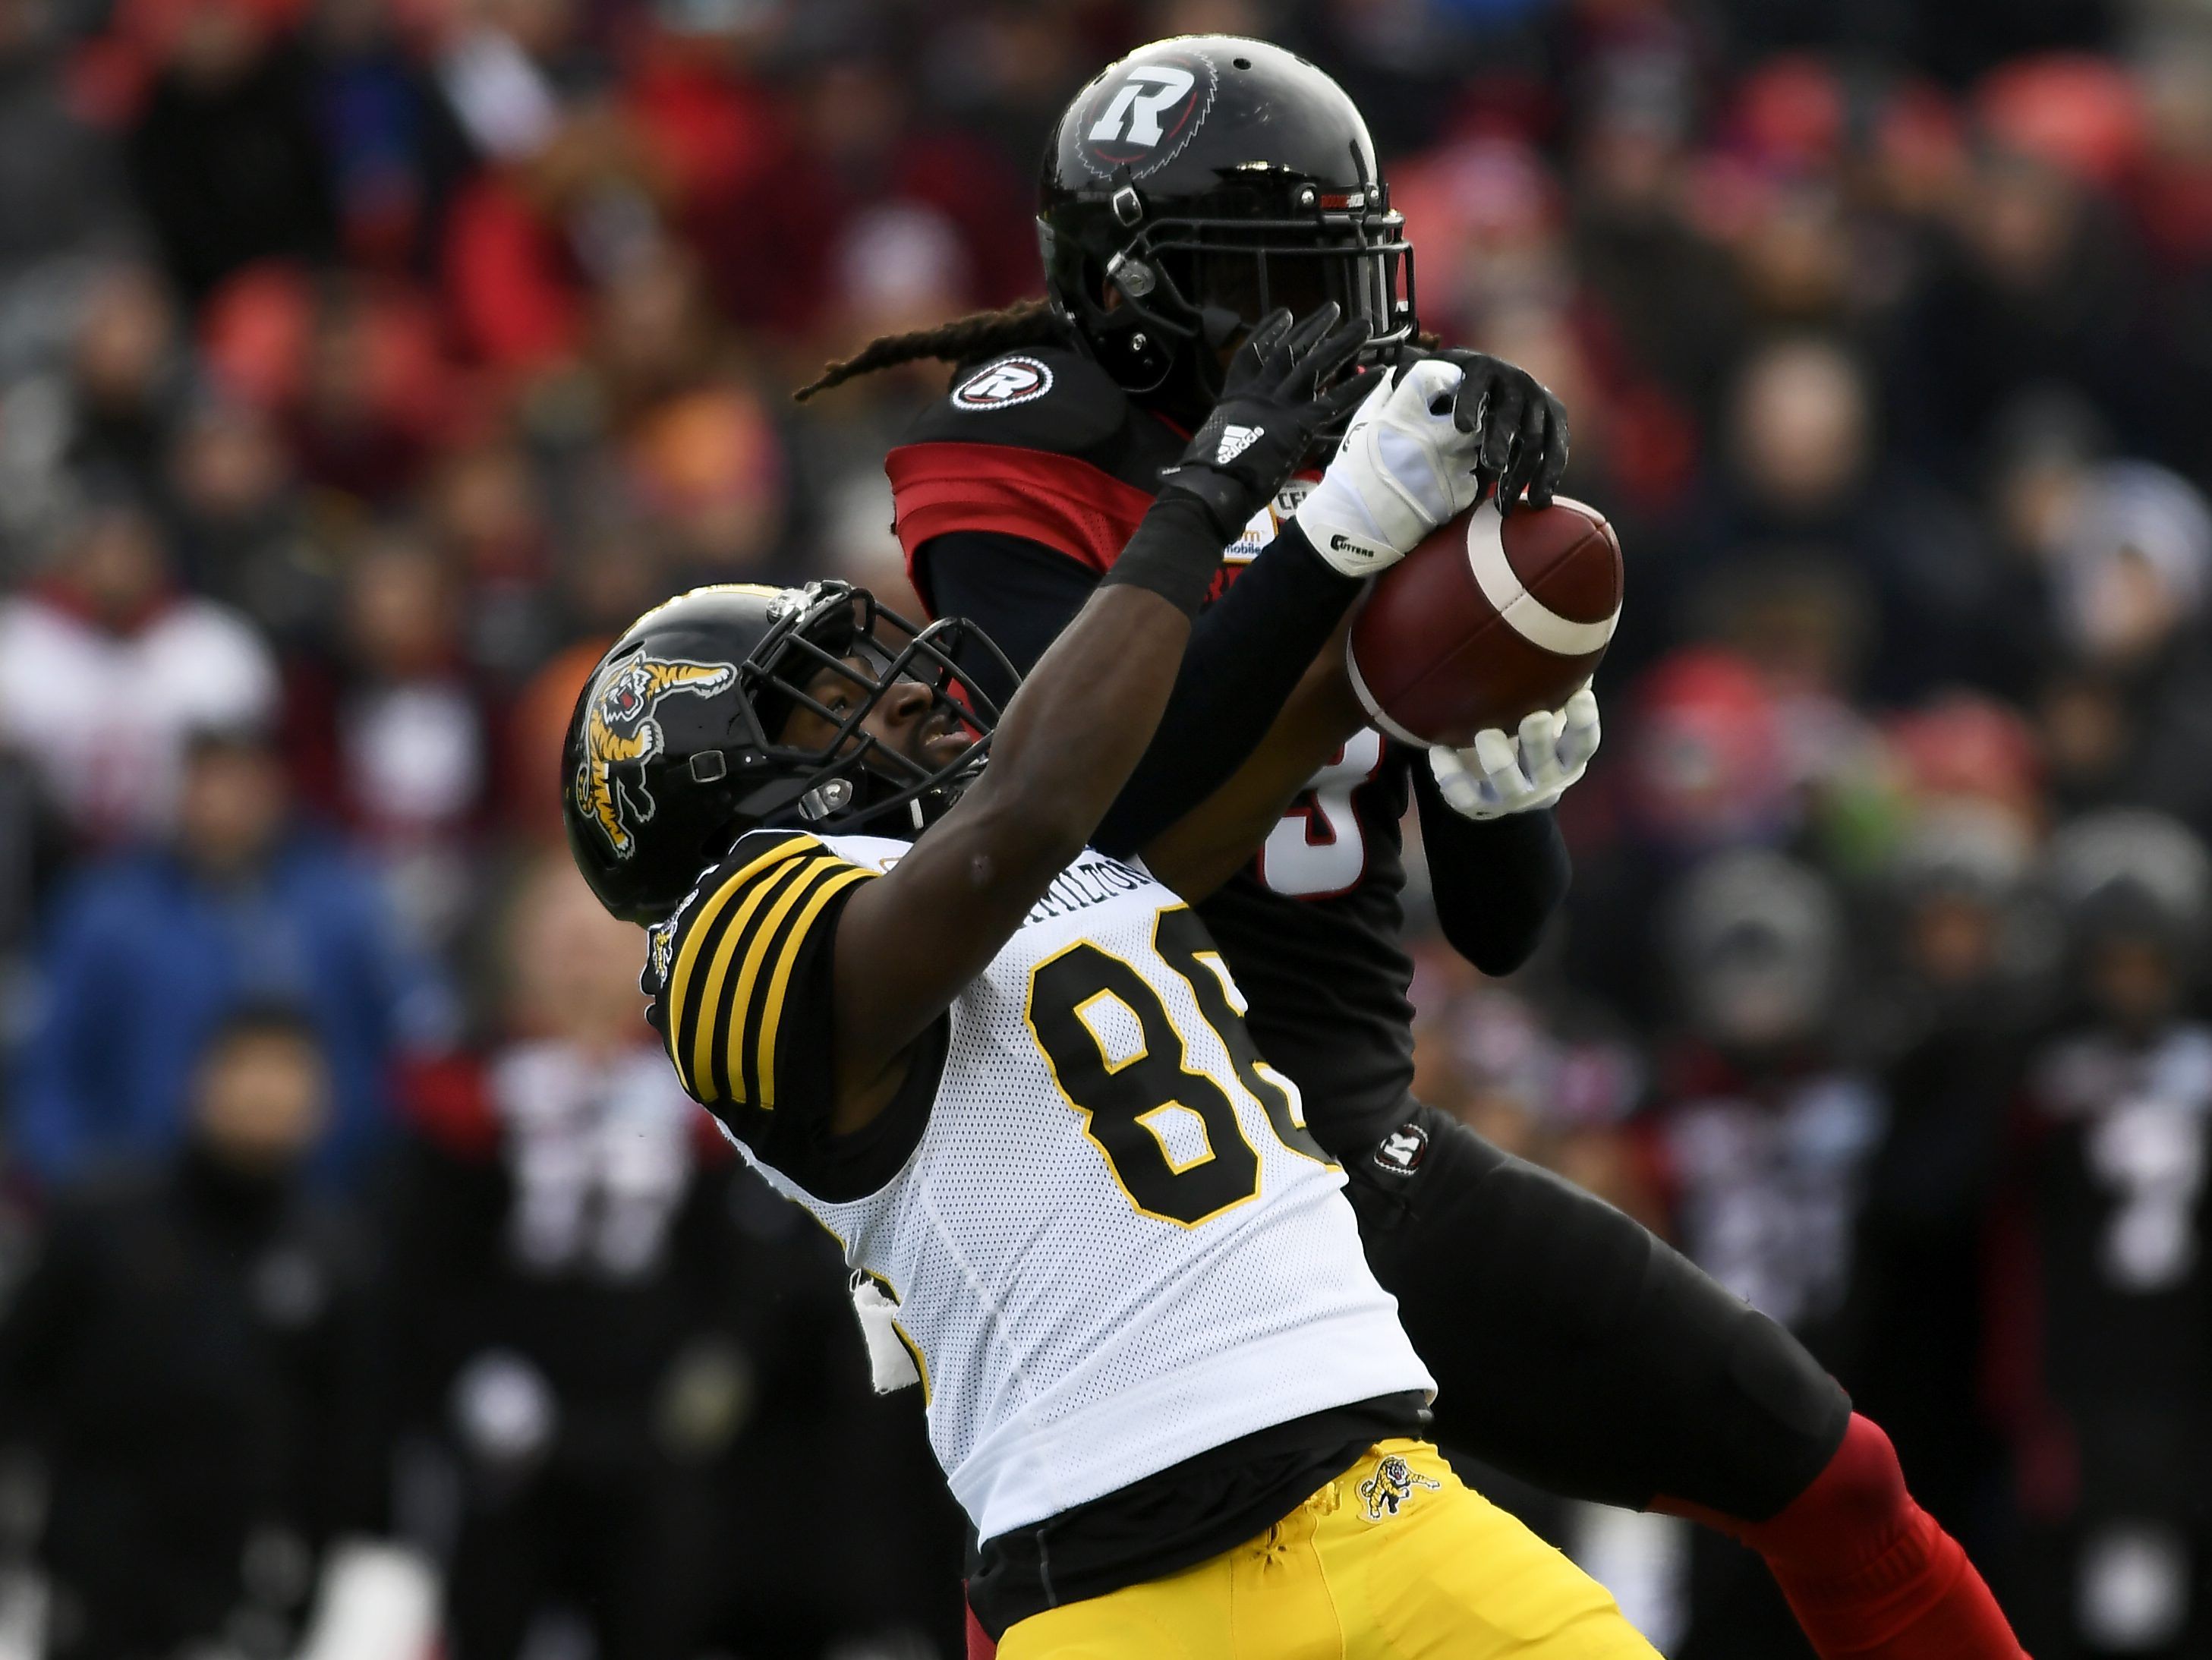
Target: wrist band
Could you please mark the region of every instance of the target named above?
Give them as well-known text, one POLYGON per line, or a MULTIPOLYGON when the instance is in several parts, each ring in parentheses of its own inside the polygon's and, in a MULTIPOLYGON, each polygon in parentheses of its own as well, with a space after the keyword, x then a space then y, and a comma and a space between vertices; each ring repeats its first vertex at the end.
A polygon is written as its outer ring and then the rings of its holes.
POLYGON ((1202 503, 1189 496, 1167 496, 1156 501, 1100 585, 1134 585, 1160 595, 1193 617, 1204 604, 1219 567, 1223 545, 1202 503))

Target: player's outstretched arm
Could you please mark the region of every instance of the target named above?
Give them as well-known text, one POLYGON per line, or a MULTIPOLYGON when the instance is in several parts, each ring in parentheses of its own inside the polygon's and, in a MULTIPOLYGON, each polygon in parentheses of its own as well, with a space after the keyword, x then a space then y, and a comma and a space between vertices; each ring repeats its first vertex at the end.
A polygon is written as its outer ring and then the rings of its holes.
MULTIPOLYGON (((1159 734, 1100 828, 1096 843, 1109 853, 1145 847, 1209 799, 1255 752, 1300 676, 1361 591, 1362 580, 1389 562, 1375 557, 1372 524, 1363 538, 1334 524, 1316 542, 1285 532, 1197 621, 1159 734)), ((1566 463, 1566 412, 1531 375, 1503 361, 1466 351, 1416 354, 1391 378, 1394 389, 1423 361, 1420 385, 1446 418, 1395 435, 1389 446, 1364 441, 1358 459, 1399 473, 1396 490, 1368 481, 1380 513, 1403 507, 1407 496, 1423 496, 1443 517, 1479 498, 1493 478, 1500 493, 1544 502, 1566 463), (1449 459, 1458 476, 1439 477, 1433 464, 1449 459)), ((1079 609, 1096 581, 1088 569, 1055 550, 1000 532, 975 531, 936 537, 923 548, 936 613, 973 619, 1024 670, 1079 609)), ((1398 514, 1392 530, 1416 540, 1433 526, 1398 514)), ((1376 439, 1369 410, 1356 422, 1365 441, 1376 439)))
MULTIPOLYGON (((1413 781, 1438 918, 1449 944, 1487 975, 1508 974, 1525 962, 1567 889, 1572 866, 1550 808, 1581 775, 1598 744, 1595 696, 1585 689, 1563 710, 1530 717, 1518 735, 1487 731, 1466 751, 1434 751, 1431 768, 1416 768, 1413 781)), ((1151 872, 1187 899, 1201 899, 1246 864, 1305 783, 1367 721, 1366 711, 1348 681, 1340 629, 1335 646, 1316 659, 1248 761, 1203 803, 1146 843, 1142 853, 1151 872)))
MULTIPOLYGON (((1200 620, 1162 727, 1169 741, 1154 745, 1099 828, 1097 844, 1109 853, 1150 847, 1164 831, 1197 811, 1249 764, 1321 647, 1340 626, 1366 579, 1394 565, 1433 530, 1479 500, 1480 440, 1457 425, 1455 396, 1462 372, 1453 365, 1425 361, 1389 378, 1359 410, 1322 478, 1268 550, 1200 620)), ((1339 739, 1321 748, 1323 761, 1339 739)))
POLYGON ((1413 773, 1413 793, 1422 830, 1422 848, 1440 931, 1452 948, 1486 975, 1498 977, 1516 970, 1532 956, 1552 915, 1565 897, 1572 875, 1571 858, 1548 805, 1493 818, 1466 817, 1444 799, 1428 769, 1417 765, 1413 773))
POLYGON ((1194 903, 1213 891, 1250 860, 1301 791, 1369 719, 1346 673, 1342 626, 1315 657, 1245 762, 1202 801, 1145 842, 1140 852, 1147 868, 1174 891, 1194 903))
POLYGON ((1223 547, 1278 489, 1320 431, 1366 392, 1359 379, 1313 395, 1364 344, 1364 325, 1340 325, 1332 304, 1296 325, 1280 311, 1262 323, 1232 362, 1223 399, 1192 441, 1127 551, 1016 695, 994 736, 991 764, 958 804, 879 880, 864 884, 842 911, 836 940, 834 988, 840 1130, 863 1124, 884 1099, 884 1079, 900 1072, 904 1053, 1001 947, 1053 879, 1084 847, 1152 738, 1223 547))

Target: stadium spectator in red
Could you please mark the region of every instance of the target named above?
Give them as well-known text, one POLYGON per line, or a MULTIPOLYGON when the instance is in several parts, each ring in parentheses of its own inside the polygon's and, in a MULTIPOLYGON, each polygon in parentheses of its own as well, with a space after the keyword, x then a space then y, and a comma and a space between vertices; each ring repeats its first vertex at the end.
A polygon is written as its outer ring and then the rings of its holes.
POLYGON ((288 750, 304 800, 346 828, 351 840, 380 864, 387 888, 416 939, 449 944, 469 914, 477 840, 490 815, 490 790, 500 764, 494 701, 469 667, 462 632, 462 590, 448 562, 423 535, 398 527, 376 535, 350 555, 345 569, 336 654, 299 660, 289 681, 288 750))

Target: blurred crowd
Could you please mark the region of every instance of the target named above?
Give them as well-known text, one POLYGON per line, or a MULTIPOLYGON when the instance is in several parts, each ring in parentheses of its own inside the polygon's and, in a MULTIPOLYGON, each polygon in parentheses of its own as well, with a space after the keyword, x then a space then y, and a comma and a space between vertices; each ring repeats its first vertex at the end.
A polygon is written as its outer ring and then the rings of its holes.
MULTIPOLYGON (((1030 182, 1048 124, 1090 72, 1138 40, 1194 29, 1263 33, 1314 55, 1368 110, 1416 245, 1422 322, 1531 368, 1573 414, 1569 489, 1617 523, 1631 571, 1624 628, 1600 678, 1609 740, 1561 812, 1577 866, 1569 911, 1529 970, 1489 982, 1420 931, 1422 1093, 1633 1212, 1811 1344, 1898 1441, 1923 1501, 1974 1551, 2039 1656, 2212 1656, 2212 1270, 2203 1248, 2212 1142, 2212 16, 2190 0, 0 0, 0 1645, 75 1657, 318 1652, 343 1602, 327 1569, 366 1540, 425 1564, 454 1660, 951 1655, 962 1540, 906 1398, 871 1398, 833 1247, 738 1168, 678 1093, 638 1014, 638 935, 597 911, 560 850, 556 751, 585 667, 636 611, 696 581, 842 576, 903 593, 881 455, 944 372, 903 368, 793 408, 787 390, 870 337, 1038 292, 1030 182)), ((1662 1617, 1676 1656, 1802 1654, 1748 1560, 1701 1540, 1662 1617)))

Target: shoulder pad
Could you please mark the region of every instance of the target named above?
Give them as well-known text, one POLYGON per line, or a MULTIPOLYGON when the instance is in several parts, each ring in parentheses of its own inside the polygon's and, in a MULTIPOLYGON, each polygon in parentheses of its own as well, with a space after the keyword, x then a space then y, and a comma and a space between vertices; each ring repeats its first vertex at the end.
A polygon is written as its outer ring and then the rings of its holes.
POLYGON ((646 984, 657 981, 663 1038, 684 1087, 696 1100, 772 1109, 775 1102, 779 1031, 793 968, 816 927, 834 927, 833 898, 876 873, 851 864, 805 831, 763 831, 744 836, 651 942, 646 984))
POLYGON ((1008 352, 962 373, 948 392, 922 411, 905 435, 908 444, 938 441, 1012 445, 1089 459, 1094 453, 1115 447, 1134 422, 1147 421, 1120 386, 1097 364, 1073 347, 1047 346, 1008 352))

